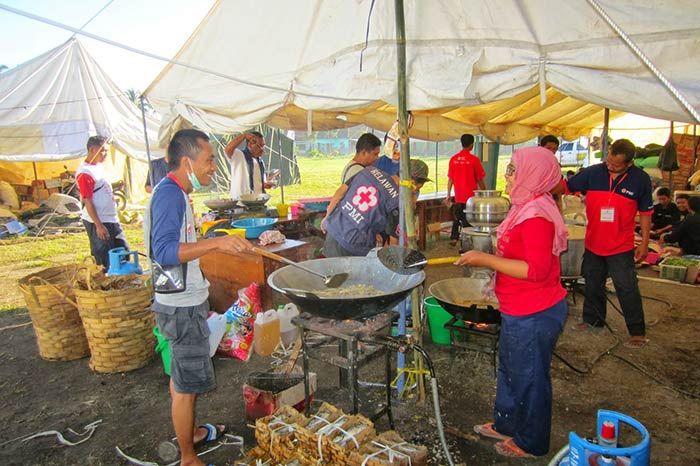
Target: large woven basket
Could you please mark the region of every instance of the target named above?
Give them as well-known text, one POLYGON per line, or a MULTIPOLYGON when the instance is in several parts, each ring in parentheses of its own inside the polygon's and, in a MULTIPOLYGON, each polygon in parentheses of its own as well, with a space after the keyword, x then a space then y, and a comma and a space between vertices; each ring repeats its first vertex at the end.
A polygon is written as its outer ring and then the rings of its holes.
POLYGON ((40 356, 45 360, 56 361, 67 361, 82 358, 89 355, 89 348, 78 310, 74 303, 74 296, 72 282, 76 275, 77 265, 64 265, 45 269, 37 273, 28 275, 19 280, 19 287, 24 297, 33 324, 40 356))
POLYGON ((84 326, 91 352, 90 369, 103 373, 124 372, 140 368, 146 365, 154 355, 155 341, 152 330, 156 322, 150 308, 153 294, 151 287, 144 282, 144 286, 113 290, 86 290, 76 287, 75 291, 78 307, 84 326))

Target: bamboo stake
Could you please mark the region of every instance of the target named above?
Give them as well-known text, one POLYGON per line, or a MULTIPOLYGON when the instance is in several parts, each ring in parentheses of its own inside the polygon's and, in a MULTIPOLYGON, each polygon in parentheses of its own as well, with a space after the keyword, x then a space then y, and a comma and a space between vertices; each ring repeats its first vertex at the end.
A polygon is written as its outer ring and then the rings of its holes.
MULTIPOLYGON (((398 109, 399 132, 401 153, 400 158, 400 205, 403 215, 406 237, 408 242, 407 246, 416 249, 416 234, 413 201, 413 191, 411 187, 411 179, 409 171, 410 155, 410 148, 408 130, 407 90, 406 81, 406 44, 404 10, 403 0, 395 0, 396 35, 397 57, 398 109)), ((411 305, 413 328, 413 336, 415 341, 420 343, 422 339, 420 320, 420 297, 417 288, 411 292, 411 305)), ((425 388, 424 379, 421 374, 418 378, 418 386, 419 390, 418 401, 422 403, 425 399, 425 388)), ((414 361, 417 369, 422 369, 423 363, 421 356, 414 351, 414 361)))

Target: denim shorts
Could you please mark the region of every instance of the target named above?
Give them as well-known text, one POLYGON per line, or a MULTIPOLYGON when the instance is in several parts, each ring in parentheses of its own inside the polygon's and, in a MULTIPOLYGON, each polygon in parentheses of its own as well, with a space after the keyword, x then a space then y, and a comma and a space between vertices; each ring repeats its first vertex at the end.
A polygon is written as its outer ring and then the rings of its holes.
POLYGON ((200 394, 214 389, 216 385, 212 361, 209 355, 209 331, 207 323, 207 314, 210 306, 206 301, 200 305, 174 308, 155 302, 152 308, 156 316, 156 321, 162 335, 168 340, 171 350, 171 379, 176 392, 184 394, 200 394))

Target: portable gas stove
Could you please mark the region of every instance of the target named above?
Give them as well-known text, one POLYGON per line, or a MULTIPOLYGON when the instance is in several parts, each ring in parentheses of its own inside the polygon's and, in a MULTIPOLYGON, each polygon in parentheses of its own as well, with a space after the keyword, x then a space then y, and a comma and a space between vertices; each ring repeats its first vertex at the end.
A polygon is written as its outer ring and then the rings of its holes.
MULTIPOLYGON (((500 330, 500 323, 480 323, 463 320, 456 315, 443 326, 450 331, 451 347, 459 348, 491 355, 492 364, 495 377, 497 368, 497 360, 500 330)), ((492 308, 486 309, 479 309, 484 312, 499 312, 492 308)))
POLYGON ((348 389, 353 414, 357 414, 360 408, 359 389, 360 391, 359 373, 360 369, 378 357, 385 355, 385 370, 386 404, 369 416, 373 422, 386 413, 392 430, 394 425, 391 407, 391 384, 392 376, 391 353, 386 346, 376 342, 379 336, 389 336, 392 322, 396 314, 390 311, 360 321, 356 320, 338 320, 315 317, 305 313, 293 319, 300 331, 303 351, 302 355, 305 391, 306 411, 308 416, 310 407, 309 370, 309 360, 313 359, 339 368, 339 387, 348 389), (334 342, 338 344, 338 355, 332 355, 323 351, 323 347, 334 342))

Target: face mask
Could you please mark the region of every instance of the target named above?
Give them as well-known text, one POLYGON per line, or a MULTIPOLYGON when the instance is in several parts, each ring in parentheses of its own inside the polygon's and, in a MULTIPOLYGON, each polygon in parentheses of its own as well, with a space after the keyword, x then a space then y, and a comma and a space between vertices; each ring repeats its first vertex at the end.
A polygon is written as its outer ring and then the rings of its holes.
POLYGON ((190 170, 187 175, 188 179, 193 187, 193 191, 200 191, 203 187, 200 182, 199 180, 194 173, 191 162, 189 162, 190 166, 190 170))

